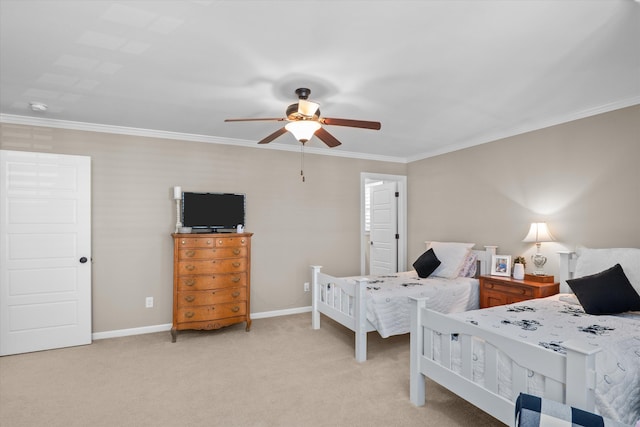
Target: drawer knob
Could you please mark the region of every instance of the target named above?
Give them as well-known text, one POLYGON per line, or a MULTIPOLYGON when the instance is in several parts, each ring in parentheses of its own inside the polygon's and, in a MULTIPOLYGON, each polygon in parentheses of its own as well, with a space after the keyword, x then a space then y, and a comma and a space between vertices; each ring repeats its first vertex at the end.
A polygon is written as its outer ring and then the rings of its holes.
POLYGON ((195 314, 194 312, 189 311, 185 313, 185 317, 188 318, 192 318, 195 314))
POLYGON ((183 245, 187 244, 186 243, 186 240, 182 240, 181 243, 183 245))
POLYGON ((234 262, 232 265, 237 268, 238 267, 240 267, 241 263, 239 262, 234 262))
POLYGON ((238 276, 236 276, 232 278, 232 281, 233 283, 237 283, 242 279, 238 276))
POLYGON ((195 251, 193 250, 187 250, 189 251, 185 251, 187 252, 185 253, 187 257, 193 257, 195 255, 195 251))
POLYGON ((239 311, 240 309, 240 307, 236 306, 232 308, 231 311, 235 313, 239 311))
POLYGON ((238 248, 234 249, 233 253, 235 254, 233 255, 239 255, 241 251, 239 250, 241 249, 236 249, 238 248))
POLYGON ((233 291, 232 297, 237 298, 239 295, 240 297, 240 292, 238 291, 234 292, 233 291))
POLYGON ((245 238, 241 239, 241 243, 244 244, 245 243, 245 239, 243 239, 245 238))
POLYGON ((185 285, 188 286, 193 286, 196 282, 196 280, 194 279, 189 279, 185 280, 185 285))
POLYGON ((193 265, 188 265, 184 268, 189 271, 193 271, 196 267, 193 265))
POLYGON ((208 239, 206 243, 207 245, 211 244, 211 241, 209 240, 208 239))
POLYGON ((193 302, 195 300, 195 296, 191 295, 189 295, 185 297, 185 300, 188 302, 193 302))

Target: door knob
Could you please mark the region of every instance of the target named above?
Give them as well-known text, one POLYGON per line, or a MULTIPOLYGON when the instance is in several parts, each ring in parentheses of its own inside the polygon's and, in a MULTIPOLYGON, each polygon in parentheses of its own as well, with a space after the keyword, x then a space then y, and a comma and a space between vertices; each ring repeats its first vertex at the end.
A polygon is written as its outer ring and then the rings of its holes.
POLYGON ((88 259, 85 257, 81 257, 79 260, 80 263, 86 263, 88 259))

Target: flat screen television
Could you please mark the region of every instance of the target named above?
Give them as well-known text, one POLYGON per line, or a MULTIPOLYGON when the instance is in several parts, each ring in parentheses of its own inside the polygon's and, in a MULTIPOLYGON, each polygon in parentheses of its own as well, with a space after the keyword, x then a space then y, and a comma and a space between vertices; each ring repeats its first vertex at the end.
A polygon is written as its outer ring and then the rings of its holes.
POLYGON ((232 193, 209 193, 183 192, 182 197, 182 222, 183 226, 192 228, 194 232, 231 232, 236 230, 237 225, 241 224, 245 226, 245 195, 232 193))

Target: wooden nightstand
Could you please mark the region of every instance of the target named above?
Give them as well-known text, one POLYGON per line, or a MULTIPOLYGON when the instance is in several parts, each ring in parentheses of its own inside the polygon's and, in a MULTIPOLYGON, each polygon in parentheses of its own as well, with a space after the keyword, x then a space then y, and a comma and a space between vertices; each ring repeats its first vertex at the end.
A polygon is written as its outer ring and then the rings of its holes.
POLYGON ((547 282, 542 282, 527 280, 516 280, 511 277, 495 276, 480 276, 480 308, 484 308, 514 303, 531 299, 546 297, 559 293, 559 283, 547 282))

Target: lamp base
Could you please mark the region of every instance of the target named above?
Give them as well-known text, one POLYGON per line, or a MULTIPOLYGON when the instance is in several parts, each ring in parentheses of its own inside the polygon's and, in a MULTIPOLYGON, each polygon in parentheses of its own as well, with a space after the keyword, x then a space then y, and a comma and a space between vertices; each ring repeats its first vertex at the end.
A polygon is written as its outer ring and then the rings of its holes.
POLYGON ((544 275, 544 265, 545 265, 547 261, 547 257, 544 256, 538 252, 538 253, 532 255, 531 259, 534 265, 535 265, 535 269, 534 274, 537 275, 544 275))

